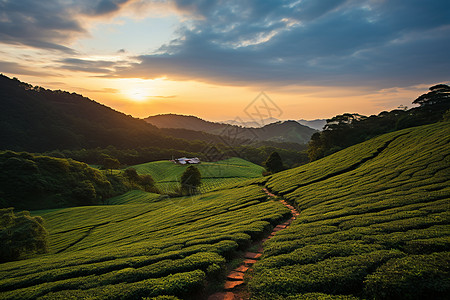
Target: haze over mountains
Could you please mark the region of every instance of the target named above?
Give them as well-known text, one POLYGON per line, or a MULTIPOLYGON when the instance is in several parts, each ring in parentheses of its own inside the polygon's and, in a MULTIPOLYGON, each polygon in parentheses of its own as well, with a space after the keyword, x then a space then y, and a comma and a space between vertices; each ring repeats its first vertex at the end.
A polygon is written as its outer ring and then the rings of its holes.
MULTIPOLYGON (((246 139, 258 141, 264 141, 283 142, 304 144, 308 142, 316 130, 301 124, 295 121, 278 121, 259 127, 244 127, 240 124, 232 124, 218 123, 204 120, 198 117, 173 114, 165 114, 161 115, 150 116, 144 120, 159 128, 181 128, 198 131, 201 131, 216 135, 227 136, 232 132, 238 137, 242 139, 246 139)), ((252 123, 244 123, 244 125, 252 125, 252 123)))

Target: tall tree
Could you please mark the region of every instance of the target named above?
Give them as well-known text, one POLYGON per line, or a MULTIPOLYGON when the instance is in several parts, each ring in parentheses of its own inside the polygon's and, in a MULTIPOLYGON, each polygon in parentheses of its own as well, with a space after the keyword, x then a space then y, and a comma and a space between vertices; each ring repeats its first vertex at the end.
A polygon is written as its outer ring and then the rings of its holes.
POLYGON ((105 157, 103 161, 103 168, 107 170, 110 170, 111 175, 113 169, 117 169, 120 167, 120 163, 118 159, 109 157, 105 157))
POLYGON ((266 161, 265 164, 267 171, 271 172, 272 173, 276 173, 283 170, 284 168, 282 160, 278 152, 272 152, 266 161))
POLYGON ((183 192, 186 192, 190 194, 194 194, 197 192, 197 188, 200 186, 201 182, 201 174, 197 167, 193 166, 189 166, 184 172, 181 177, 181 184, 183 192))

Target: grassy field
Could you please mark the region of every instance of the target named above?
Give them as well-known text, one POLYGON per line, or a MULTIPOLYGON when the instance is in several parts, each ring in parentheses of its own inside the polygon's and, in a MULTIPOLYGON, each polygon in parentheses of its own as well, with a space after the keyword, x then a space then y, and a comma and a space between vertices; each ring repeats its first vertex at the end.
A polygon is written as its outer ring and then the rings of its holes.
MULTIPOLYGON (((304 166, 267 177, 259 177, 229 185, 225 188, 192 197, 170 198, 136 190, 110 200, 111 205, 70 208, 40 212, 50 233, 50 254, 0 265, 0 299, 137 299, 162 295, 173 295, 183 299, 201 299, 212 284, 223 274, 225 261, 253 240, 258 240, 273 226, 289 215, 289 211, 278 202, 270 200, 261 190, 263 186, 296 206, 301 214, 288 229, 282 230, 264 244, 264 254, 247 277, 247 285, 253 299, 447 299, 450 292, 450 122, 412 128, 383 135, 304 166)), ((141 174, 148 172, 160 182, 181 171, 166 172, 180 167, 170 163, 158 169, 157 164, 138 170, 141 174)), ((251 174, 250 169, 242 166, 243 173, 251 174)))
POLYGON ((289 229, 284 230, 265 243, 263 259, 255 265, 252 277, 249 281, 249 288, 256 299, 285 299, 289 297, 310 299, 301 294, 319 293, 357 297, 368 299, 447 299, 450 289, 450 122, 412 128, 384 135, 344 150, 316 162, 275 175, 265 180, 266 187, 295 205, 301 211, 300 216, 289 229))
MULTIPOLYGON (((206 192, 217 189, 227 184, 239 182, 245 179, 261 177, 264 168, 255 164, 239 158, 231 158, 216 162, 203 162, 197 166, 202 176, 202 184, 200 187, 200 192, 206 192)), ((154 178, 157 187, 164 193, 169 193, 177 186, 182 174, 189 165, 178 165, 168 161, 158 161, 132 166, 137 170, 138 174, 149 174, 154 178)))
POLYGON ((160 194, 151 193, 140 190, 133 190, 126 193, 106 200, 106 204, 111 205, 134 204, 138 204, 151 203, 156 202, 161 200, 162 198, 160 194))
POLYGON ((0 299, 34 299, 38 298, 59 299, 75 298, 106 299, 138 299, 144 296, 173 295, 183 298, 199 299, 206 283, 223 275, 225 259, 254 240, 258 239, 273 226, 289 215, 289 211, 279 203, 268 199, 257 185, 243 188, 219 191, 193 197, 172 199, 166 198, 153 198, 152 194, 135 191, 123 198, 115 197, 114 202, 121 205, 113 205, 67 208, 42 214, 50 234, 50 254, 21 261, 2 264, 0 270, 0 299), (147 204, 130 204, 133 195, 147 197, 147 204))

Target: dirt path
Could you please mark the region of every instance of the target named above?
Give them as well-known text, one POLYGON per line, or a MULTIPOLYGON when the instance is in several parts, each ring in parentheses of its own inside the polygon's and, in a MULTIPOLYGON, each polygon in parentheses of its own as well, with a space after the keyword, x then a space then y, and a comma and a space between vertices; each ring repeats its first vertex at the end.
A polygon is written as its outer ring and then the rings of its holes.
MULTIPOLYGON (((248 294, 245 288, 244 275, 263 254, 263 249, 262 244, 269 239, 276 235, 280 231, 289 227, 292 221, 295 220, 299 213, 296 209, 284 200, 278 200, 284 205, 291 210, 292 217, 284 223, 277 225, 269 235, 257 243, 259 246, 257 252, 246 252, 244 255, 244 259, 242 263, 228 274, 224 287, 224 291, 213 294, 208 297, 208 300, 241 300, 248 299, 248 294)), ((276 198, 277 196, 270 192, 265 188, 262 189, 268 196, 276 198)))

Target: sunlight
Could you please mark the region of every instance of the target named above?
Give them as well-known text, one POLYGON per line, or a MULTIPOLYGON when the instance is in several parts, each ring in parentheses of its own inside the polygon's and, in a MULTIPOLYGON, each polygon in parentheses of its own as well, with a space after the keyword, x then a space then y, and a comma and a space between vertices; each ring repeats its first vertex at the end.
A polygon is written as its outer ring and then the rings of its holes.
POLYGON ((157 89, 154 85, 154 80, 128 79, 120 80, 118 89, 120 90, 122 95, 126 97, 129 100, 135 102, 145 102, 156 93, 157 93, 157 89))
POLYGON ((142 102, 148 99, 149 97, 150 88, 142 87, 132 87, 122 92, 126 95, 127 99, 128 98, 131 100, 138 102, 142 102))

